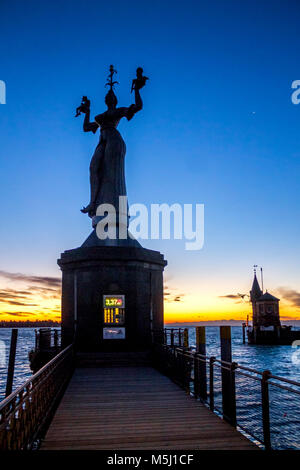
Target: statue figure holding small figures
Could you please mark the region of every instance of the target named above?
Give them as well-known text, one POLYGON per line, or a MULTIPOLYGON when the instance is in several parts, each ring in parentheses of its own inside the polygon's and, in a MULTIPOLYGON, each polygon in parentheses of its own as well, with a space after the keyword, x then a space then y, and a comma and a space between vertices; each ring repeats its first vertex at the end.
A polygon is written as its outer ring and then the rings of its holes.
POLYGON ((143 69, 139 67, 137 70, 137 78, 133 80, 132 85, 135 96, 135 103, 127 107, 117 107, 118 101, 113 89, 117 82, 112 79, 117 72, 111 64, 107 84, 109 90, 105 97, 105 101, 107 108, 105 112, 96 116, 93 122, 90 121, 90 102, 85 95, 81 104, 76 111, 77 117, 81 112, 85 114, 83 126, 84 132, 96 132, 100 127, 100 139, 90 163, 90 201, 87 206, 82 208, 81 212, 86 213, 91 217, 95 217, 97 208, 101 204, 112 204, 117 210, 119 202, 119 196, 126 196, 126 190, 124 166, 124 160, 126 151, 126 147, 121 135, 117 129, 120 120, 125 116, 129 122, 135 114, 142 109, 143 105, 139 90, 146 84, 147 77, 143 77, 143 69))

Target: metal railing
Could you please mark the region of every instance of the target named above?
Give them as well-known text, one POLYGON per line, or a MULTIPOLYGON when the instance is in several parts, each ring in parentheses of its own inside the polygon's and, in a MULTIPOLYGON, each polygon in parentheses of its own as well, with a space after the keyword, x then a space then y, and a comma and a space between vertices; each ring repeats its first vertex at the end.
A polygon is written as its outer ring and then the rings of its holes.
POLYGON ((35 374, 20 387, 0 403, 0 450, 26 450, 32 448, 35 442, 39 439, 46 427, 49 421, 61 395, 70 377, 73 369, 73 346, 71 345, 62 351, 35 374))
POLYGON ((162 330, 152 330, 153 338, 154 343, 162 343, 171 345, 173 348, 174 346, 181 347, 188 347, 188 328, 165 328, 162 330))
POLYGON ((155 343, 154 348, 154 359, 156 363, 156 367, 190 393, 203 402, 232 425, 237 427, 267 449, 300 449, 300 383, 273 375, 268 371, 261 372, 238 364, 234 362, 227 362, 180 347, 155 343))

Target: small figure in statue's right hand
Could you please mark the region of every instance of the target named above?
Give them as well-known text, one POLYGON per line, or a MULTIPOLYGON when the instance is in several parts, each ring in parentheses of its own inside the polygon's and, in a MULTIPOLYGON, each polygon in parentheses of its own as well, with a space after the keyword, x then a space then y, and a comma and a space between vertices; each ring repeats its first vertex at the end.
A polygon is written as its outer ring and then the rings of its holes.
POLYGON ((79 116, 81 113, 82 112, 86 114, 90 107, 90 100, 88 100, 87 96, 83 96, 82 99, 81 105, 80 106, 76 108, 76 112, 75 117, 79 116))
POLYGON ((143 76, 143 69, 144 68, 138 67, 136 71, 136 76, 137 78, 132 80, 132 82, 131 93, 134 89, 138 90, 145 86, 146 82, 149 78, 145 76, 143 76))

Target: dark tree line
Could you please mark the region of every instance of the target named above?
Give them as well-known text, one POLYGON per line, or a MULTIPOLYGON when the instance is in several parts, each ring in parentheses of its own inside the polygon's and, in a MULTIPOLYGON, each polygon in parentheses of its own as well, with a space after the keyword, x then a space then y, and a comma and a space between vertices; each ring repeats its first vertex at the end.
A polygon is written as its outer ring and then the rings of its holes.
POLYGON ((30 328, 49 327, 60 327, 61 323, 57 321, 48 320, 40 321, 32 321, 26 320, 28 321, 17 321, 11 320, 13 321, 0 321, 0 328, 22 328, 26 327, 30 328))

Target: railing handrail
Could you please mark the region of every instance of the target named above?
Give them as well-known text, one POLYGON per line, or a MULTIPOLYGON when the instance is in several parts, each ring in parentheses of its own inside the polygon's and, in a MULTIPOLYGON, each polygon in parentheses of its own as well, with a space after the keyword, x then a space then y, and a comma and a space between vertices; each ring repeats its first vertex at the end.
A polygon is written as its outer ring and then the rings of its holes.
POLYGON ((69 345, 52 359, 37 372, 0 403, 0 450, 27 450, 32 448, 43 436, 50 421, 55 408, 72 373, 74 364, 73 345, 69 345))
POLYGON ((300 390, 295 389, 288 386, 283 385, 280 383, 273 382, 271 381, 267 381, 270 383, 268 384, 278 388, 292 392, 298 395, 300 395, 300 390))
POLYGON ((0 411, 12 400, 16 398, 18 394, 34 381, 41 375, 50 367, 55 363, 56 363, 61 356, 64 356, 67 351, 72 349, 73 345, 72 344, 68 346, 53 358, 40 369, 20 386, 8 396, 3 400, 0 403, 0 411))
MULTIPOLYGON (((174 349, 181 354, 186 356, 190 356, 191 359, 196 356, 203 360, 209 361, 212 356, 204 355, 199 353, 195 350, 187 350, 182 347, 177 345, 178 346, 174 346, 174 349)), ((269 378, 275 380, 284 382, 295 386, 300 387, 300 382, 295 381, 290 379, 275 375, 270 374, 269 378)), ((260 371, 253 368, 248 367, 235 362, 236 367, 237 371, 239 369, 247 371, 257 375, 262 376, 264 371, 260 371)), ((233 362, 229 362, 221 360, 222 359, 215 358, 214 361, 222 365, 227 366, 231 366, 233 362)), ((280 385, 273 382, 272 381, 272 385, 280 385)), ((293 391, 298 391, 293 389, 293 391)), ((166 345, 169 346, 171 345, 166 345)))
POLYGON ((290 438, 290 431, 286 426, 294 424, 300 408, 295 408, 295 418, 290 406, 300 397, 300 382, 275 375, 268 370, 262 371, 232 362, 225 361, 218 358, 197 352, 194 348, 169 343, 169 334, 165 334, 162 342, 157 341, 157 366, 166 374, 193 396, 207 405, 212 411, 222 415, 224 419, 234 426, 237 426, 256 441, 261 443, 266 450, 279 448, 295 448, 295 438, 290 438), (250 424, 245 418, 243 409, 245 396, 241 389, 244 379, 249 381, 249 393, 254 393, 254 406, 258 406, 256 414, 252 416, 250 412, 250 424), (285 434, 280 442, 277 435, 278 431, 276 426, 283 426, 285 434), (284 399, 282 411, 277 410, 277 402, 284 399), (254 392, 250 392, 252 388, 253 383, 254 392), (279 420, 277 425, 275 419, 279 420))
MULTIPOLYGON (((270 373, 270 377, 268 378, 272 379, 282 381, 292 385, 299 386, 300 388, 300 382, 297 382, 293 380, 285 378, 271 374, 270 373)), ((275 385, 277 384, 272 383, 275 385)))
MULTIPOLYGON (((177 331, 185 329, 183 328, 176 327, 172 328, 164 328, 165 331, 169 330, 172 331, 177 331)), ((158 330, 155 331, 162 331, 158 329, 158 330)))

